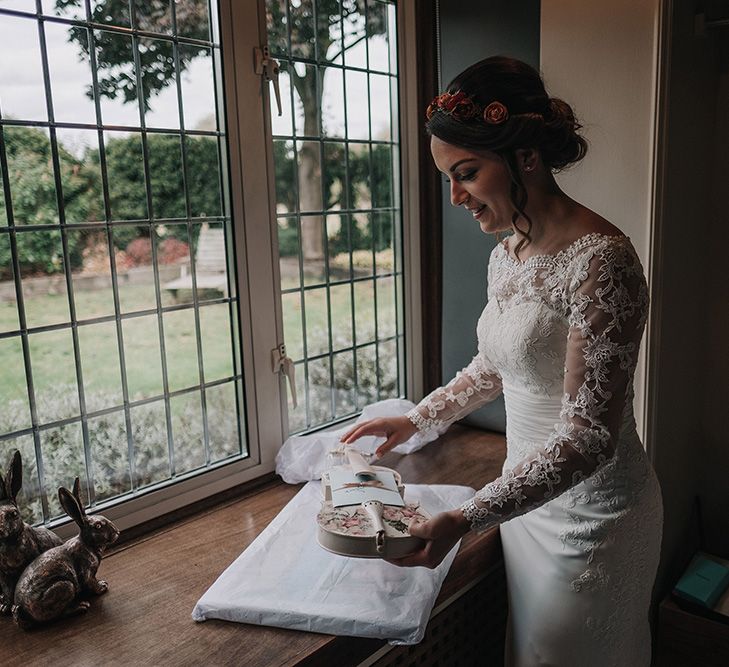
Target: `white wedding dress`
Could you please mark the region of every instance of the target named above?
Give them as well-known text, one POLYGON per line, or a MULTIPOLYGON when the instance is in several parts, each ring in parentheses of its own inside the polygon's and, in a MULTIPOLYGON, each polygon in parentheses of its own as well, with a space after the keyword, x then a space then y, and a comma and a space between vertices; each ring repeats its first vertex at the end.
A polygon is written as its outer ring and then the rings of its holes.
POLYGON ((500 243, 491 254, 488 270, 488 302, 478 322, 478 355, 452 382, 428 395, 408 416, 420 430, 442 429, 504 392, 507 420, 507 457, 501 477, 483 487, 462 509, 479 532, 500 523, 510 600, 507 664, 520 666, 591 667, 648 667, 652 656, 648 614, 662 534, 662 504, 658 483, 638 436, 632 410, 633 378, 648 305, 648 291, 640 262, 628 238, 594 233, 582 237, 556 255, 535 255, 520 263, 500 243))

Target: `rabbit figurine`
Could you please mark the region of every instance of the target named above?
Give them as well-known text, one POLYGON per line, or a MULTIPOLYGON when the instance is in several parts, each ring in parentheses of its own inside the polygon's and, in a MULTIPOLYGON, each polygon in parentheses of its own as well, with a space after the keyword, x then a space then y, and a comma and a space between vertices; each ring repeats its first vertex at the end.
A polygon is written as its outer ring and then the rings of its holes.
POLYGON ((51 548, 62 544, 62 540, 49 530, 43 527, 34 528, 22 520, 17 504, 16 498, 22 486, 22 461, 20 452, 16 450, 12 458, 5 479, 0 473, 0 614, 9 614, 13 602, 16 583, 22 572, 37 556, 51 548))
POLYGON ((120 533, 112 522, 101 516, 87 516, 80 495, 79 478, 75 478, 72 494, 64 487, 59 488, 59 500, 64 509, 80 528, 79 535, 37 557, 24 571, 16 584, 13 612, 14 621, 23 629, 28 629, 35 624, 86 611, 91 604, 81 597, 88 594, 101 595, 108 591, 107 582, 95 578, 105 547, 116 541, 120 533))

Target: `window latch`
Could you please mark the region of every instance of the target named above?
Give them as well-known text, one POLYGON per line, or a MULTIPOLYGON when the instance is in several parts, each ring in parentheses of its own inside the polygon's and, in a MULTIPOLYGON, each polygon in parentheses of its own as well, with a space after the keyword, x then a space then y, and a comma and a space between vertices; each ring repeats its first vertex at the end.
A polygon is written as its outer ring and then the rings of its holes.
POLYGON ((291 395, 293 409, 297 407, 297 398, 295 382, 295 366, 292 360, 286 354, 285 344, 282 343, 271 351, 272 361, 272 371, 275 373, 283 372, 287 378, 291 395))
POLYGON ((272 82, 278 111, 278 116, 282 116, 282 108, 279 84, 279 80, 280 64, 274 59, 270 57, 269 47, 266 45, 254 48, 255 60, 255 73, 263 76, 267 82, 272 82))

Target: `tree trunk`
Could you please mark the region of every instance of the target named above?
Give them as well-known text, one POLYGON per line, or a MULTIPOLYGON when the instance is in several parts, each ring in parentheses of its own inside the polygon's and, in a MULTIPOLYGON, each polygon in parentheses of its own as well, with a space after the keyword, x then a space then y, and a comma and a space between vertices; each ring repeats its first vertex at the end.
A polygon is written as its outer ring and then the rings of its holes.
MULTIPOLYGON (((322 168, 318 142, 305 141, 299 145, 298 162, 299 207, 301 212, 316 211, 323 211, 322 188, 322 168)), ((301 77, 292 66, 289 71, 302 103, 304 115, 304 136, 319 136, 318 111, 321 106, 316 83, 316 68, 306 66, 301 77)), ((323 219, 321 215, 312 216, 304 215, 301 219, 301 243, 304 262, 321 262, 324 258, 323 219)))
POLYGON ((301 215, 301 236, 302 250, 304 261, 322 261, 324 257, 323 228, 323 217, 319 215, 305 215, 306 211, 322 211, 322 189, 321 180, 322 176, 319 156, 319 147, 317 142, 303 142, 298 151, 299 163, 298 167, 299 199, 301 215))

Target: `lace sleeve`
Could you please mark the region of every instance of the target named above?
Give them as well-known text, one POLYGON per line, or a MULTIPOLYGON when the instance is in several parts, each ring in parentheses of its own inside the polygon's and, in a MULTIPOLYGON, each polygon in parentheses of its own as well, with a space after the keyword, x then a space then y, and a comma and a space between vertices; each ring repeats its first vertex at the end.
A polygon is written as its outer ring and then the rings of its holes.
POLYGON ((473 529, 481 531, 538 507, 588 477, 613 455, 626 401, 632 399, 632 381, 648 306, 648 293, 640 262, 628 242, 621 238, 598 245, 579 257, 571 282, 567 287, 570 325, 566 350, 563 400, 560 419, 544 446, 482 489, 461 508, 473 529))
POLYGON ((496 371, 489 368, 481 355, 477 355, 466 368, 461 371, 448 384, 433 391, 406 415, 421 432, 435 430, 442 433, 454 422, 497 397, 502 391, 501 379, 496 371))

